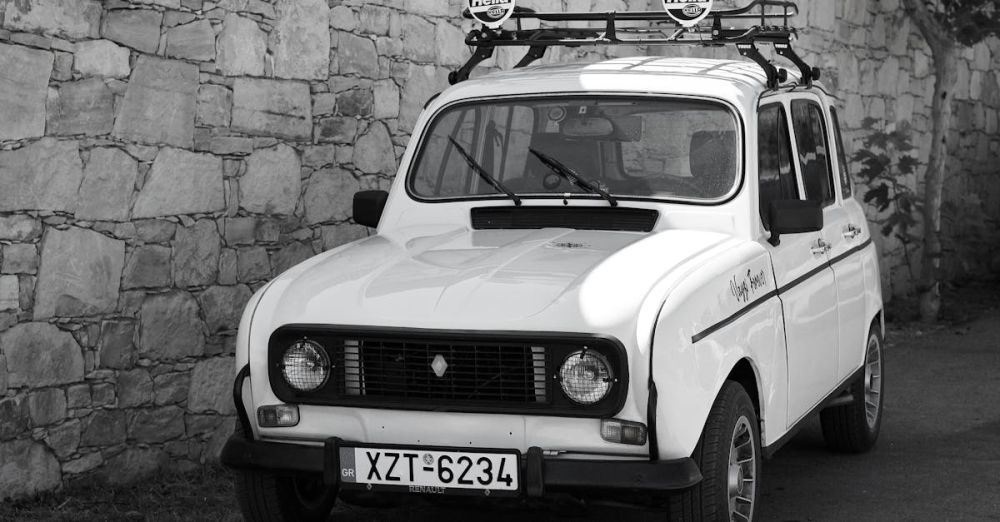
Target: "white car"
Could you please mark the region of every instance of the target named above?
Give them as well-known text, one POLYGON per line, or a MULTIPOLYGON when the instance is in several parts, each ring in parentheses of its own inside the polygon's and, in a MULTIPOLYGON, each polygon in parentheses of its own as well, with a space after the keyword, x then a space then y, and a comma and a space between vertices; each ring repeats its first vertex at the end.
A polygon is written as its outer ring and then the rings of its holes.
POLYGON ((355 221, 377 228, 377 234, 321 254, 287 271, 253 295, 239 329, 234 393, 241 423, 223 452, 223 462, 237 470, 237 494, 248 520, 326 520, 335 500, 376 505, 397 494, 536 497, 559 493, 657 508, 655 515, 680 520, 753 520, 758 504, 762 460, 780 447, 810 415, 820 412, 824 435, 832 449, 854 452, 870 450, 878 436, 882 413, 883 314, 877 256, 861 206, 855 200, 837 120, 836 101, 820 84, 749 62, 639 57, 582 65, 521 68, 455 84, 429 103, 419 120, 390 192, 362 192, 355 197, 355 221))

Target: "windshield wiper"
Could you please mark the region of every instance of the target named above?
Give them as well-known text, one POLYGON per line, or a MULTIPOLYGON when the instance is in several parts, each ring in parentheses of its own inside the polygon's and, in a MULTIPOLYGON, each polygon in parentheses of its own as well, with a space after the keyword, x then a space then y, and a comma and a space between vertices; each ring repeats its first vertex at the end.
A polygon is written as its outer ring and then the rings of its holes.
POLYGON ((598 186, 586 180, 572 169, 559 161, 533 148, 528 149, 534 155, 546 166, 551 170, 571 183, 592 194, 599 195, 610 203, 612 207, 618 207, 617 199, 609 193, 598 186))
POLYGON ((498 191, 503 193, 513 200, 516 206, 522 206, 521 198, 495 178, 480 165, 453 137, 449 136, 449 139, 456 149, 465 160, 469 167, 485 181, 498 191))

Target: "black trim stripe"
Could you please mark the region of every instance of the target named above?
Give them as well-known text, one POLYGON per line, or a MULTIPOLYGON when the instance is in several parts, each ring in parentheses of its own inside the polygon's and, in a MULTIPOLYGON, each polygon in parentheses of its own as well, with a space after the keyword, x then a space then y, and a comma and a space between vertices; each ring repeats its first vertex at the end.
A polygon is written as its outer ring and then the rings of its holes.
POLYGON ((692 344, 697 343, 710 335, 734 322, 773 297, 777 297, 813 277, 852 255, 865 249, 873 242, 870 236, 865 242, 839 255, 835 258, 819 266, 780 288, 769 292, 725 319, 692 336, 692 344))

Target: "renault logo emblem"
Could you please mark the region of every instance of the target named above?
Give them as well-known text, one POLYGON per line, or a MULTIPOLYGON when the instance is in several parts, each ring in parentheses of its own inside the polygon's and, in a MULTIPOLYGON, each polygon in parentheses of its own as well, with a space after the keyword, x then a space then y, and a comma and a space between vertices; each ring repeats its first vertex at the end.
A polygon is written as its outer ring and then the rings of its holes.
POLYGON ((434 358, 430 365, 435 375, 439 378, 443 377, 448 369, 448 364, 442 354, 437 354, 434 358))

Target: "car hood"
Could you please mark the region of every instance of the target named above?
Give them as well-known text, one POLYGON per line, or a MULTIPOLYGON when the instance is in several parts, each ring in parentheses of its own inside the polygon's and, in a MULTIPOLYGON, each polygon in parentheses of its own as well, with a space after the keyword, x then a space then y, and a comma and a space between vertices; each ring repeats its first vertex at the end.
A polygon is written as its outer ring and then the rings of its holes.
POLYGON ((273 299, 273 329, 284 324, 336 324, 461 329, 539 329, 544 330, 597 329, 607 322, 633 316, 650 288, 673 268, 728 238, 722 234, 671 230, 654 234, 560 229, 524 230, 477 230, 424 226, 373 236, 319 256, 286 272, 274 282, 266 298, 273 299))

